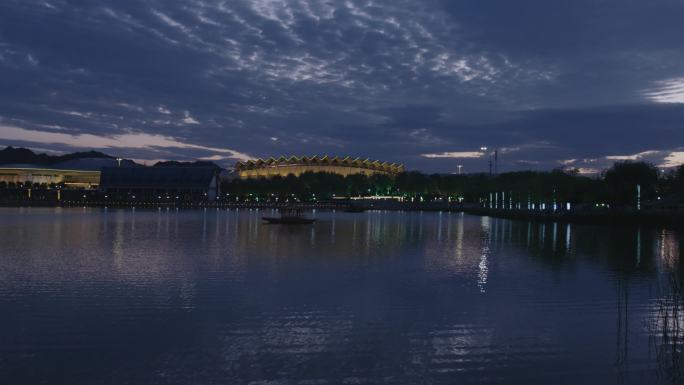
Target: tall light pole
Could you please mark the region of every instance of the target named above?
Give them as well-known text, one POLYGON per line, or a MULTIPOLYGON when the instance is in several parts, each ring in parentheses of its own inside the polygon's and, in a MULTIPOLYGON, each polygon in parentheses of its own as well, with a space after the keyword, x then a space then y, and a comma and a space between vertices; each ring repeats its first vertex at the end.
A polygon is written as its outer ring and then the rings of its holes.
MULTIPOLYGON (((488 148, 486 146, 482 146, 481 148, 480 146, 480 150, 486 157, 488 148)), ((491 175, 491 160, 488 161, 489 167, 489 172, 491 175)))
POLYGON ((498 174, 498 149, 495 149, 494 154, 494 174, 498 174))
POLYGON ((480 149, 480 150, 483 154, 488 156, 488 161, 489 171, 489 175, 498 174, 498 149, 494 149, 494 151, 492 152, 488 152, 488 147, 484 146, 483 145, 480 149))
POLYGON ((118 163, 118 167, 122 166, 121 165, 121 163, 123 159, 121 158, 116 158, 116 160, 118 163))

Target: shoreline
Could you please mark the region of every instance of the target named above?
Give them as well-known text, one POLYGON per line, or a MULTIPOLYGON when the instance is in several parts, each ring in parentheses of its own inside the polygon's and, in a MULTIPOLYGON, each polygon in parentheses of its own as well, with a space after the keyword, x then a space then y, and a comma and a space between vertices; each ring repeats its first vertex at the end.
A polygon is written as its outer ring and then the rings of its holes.
MULTIPOLYGON (((543 210, 491 209, 465 204, 438 202, 409 203, 405 202, 374 202, 370 204, 365 203, 361 205, 346 201, 332 202, 311 202, 297 203, 296 205, 304 209, 317 210, 338 210, 343 211, 351 206, 361 207, 365 211, 375 210, 390 211, 461 212, 472 215, 518 220, 541 222, 603 224, 647 224, 684 225, 684 212, 676 210, 595 209, 575 210, 543 210)), ((65 201, 59 202, 29 201, 15 201, 13 202, 0 202, 0 207, 5 208, 35 207, 39 208, 62 207, 93 207, 155 209, 160 208, 195 209, 205 208, 230 209, 277 209, 289 204, 275 203, 198 202, 119 202, 65 201)))

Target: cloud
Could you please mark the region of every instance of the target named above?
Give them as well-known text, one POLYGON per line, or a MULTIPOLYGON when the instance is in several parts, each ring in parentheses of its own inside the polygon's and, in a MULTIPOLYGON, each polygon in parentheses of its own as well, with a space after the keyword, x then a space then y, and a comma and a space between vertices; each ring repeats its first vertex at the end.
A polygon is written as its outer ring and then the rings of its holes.
POLYGON ((684 77, 680 78, 676 78, 657 82, 656 88, 648 90, 644 93, 647 98, 655 102, 662 103, 684 103, 684 77))
POLYGON ((421 154, 422 157, 429 158, 452 158, 456 159, 477 158, 481 158, 486 154, 482 152, 465 151, 460 152, 451 152, 433 153, 421 154))
POLYGON ((684 164, 684 151, 673 151, 667 155, 662 163, 657 166, 667 168, 672 167, 676 167, 680 166, 684 164))
POLYGON ((626 160, 640 160, 649 157, 661 155, 661 151, 656 151, 650 150, 652 151, 644 151, 636 154, 628 155, 612 155, 604 157, 609 160, 625 161, 626 160))
POLYGON ((142 133, 134 133, 120 134, 107 137, 88 134, 69 134, 62 132, 51 132, 31 130, 4 125, 0 125, 0 137, 8 141, 16 140, 44 144, 60 144, 74 147, 90 149, 115 149, 119 148, 132 149, 147 149, 164 148, 189 149, 209 151, 224 154, 230 158, 238 160, 247 160, 253 158, 249 155, 230 149, 184 143, 172 137, 142 133))
POLYGON ((581 167, 576 169, 579 174, 584 175, 595 175, 600 173, 601 172, 599 169, 595 168, 583 167, 581 167))
MULTIPOLYGON (((200 157, 199 160, 206 161, 220 161, 225 160, 231 158, 226 156, 217 154, 217 155, 208 156, 204 157, 200 157)), ((246 160, 244 159, 239 159, 242 160, 246 160)))
POLYGON ((189 111, 184 111, 184 117, 181 121, 185 124, 200 124, 200 122, 195 119, 190 115, 189 111))
POLYGON ((483 171, 487 166, 474 151, 451 151, 457 149, 499 148, 499 170, 550 169, 569 159, 577 159, 573 166, 601 169, 617 159, 649 151, 661 152, 642 158, 660 165, 684 140, 684 57, 680 36, 684 36, 684 5, 678 0, 578 0, 559 3, 540 0, 451 1, 447 0, 238 0, 230 1, 174 0, 140 2, 131 0, 71 2, 56 0, 33 7, 24 0, 4 0, 0 6, 0 113, 6 126, 27 130, 3 140, 8 144, 41 143, 29 139, 59 131, 68 136, 41 146, 62 150, 77 138, 79 145, 122 145, 132 126, 144 146, 128 141, 138 158, 181 157, 185 159, 231 154, 207 149, 240 149, 239 153, 268 158, 276 150, 294 154, 333 153, 398 162, 427 171, 452 171, 455 158, 468 170, 483 171), (189 141, 196 146, 158 147, 162 137, 176 144, 189 141))

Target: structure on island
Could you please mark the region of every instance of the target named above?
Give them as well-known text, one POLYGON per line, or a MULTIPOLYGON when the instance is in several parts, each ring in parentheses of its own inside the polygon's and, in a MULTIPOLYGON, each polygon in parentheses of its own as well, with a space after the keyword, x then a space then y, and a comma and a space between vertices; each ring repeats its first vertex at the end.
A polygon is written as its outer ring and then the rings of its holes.
POLYGON ((394 175, 404 171, 404 166, 400 164, 376 161, 365 159, 346 157, 345 158, 324 156, 300 157, 295 156, 287 157, 281 156, 280 158, 258 159, 238 162, 235 166, 235 170, 241 179, 256 178, 268 178, 276 176, 284 177, 292 174, 296 176, 309 172, 325 172, 337 174, 345 176, 357 174, 371 175, 376 174, 394 175))

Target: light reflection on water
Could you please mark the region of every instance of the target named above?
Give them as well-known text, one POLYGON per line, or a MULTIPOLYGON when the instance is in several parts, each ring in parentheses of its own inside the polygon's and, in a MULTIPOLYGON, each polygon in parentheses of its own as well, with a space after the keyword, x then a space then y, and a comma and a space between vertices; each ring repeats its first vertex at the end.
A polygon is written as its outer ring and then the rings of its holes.
POLYGON ((381 383, 392 384, 515 383, 534 384, 683 383, 684 301, 681 231, 647 227, 616 227, 519 222, 451 213, 369 212, 360 214, 317 212, 318 224, 302 227, 263 225, 260 218, 270 210, 198 210, 0 209, 0 379, 0 383, 139 384, 271 383, 296 384, 381 383))

